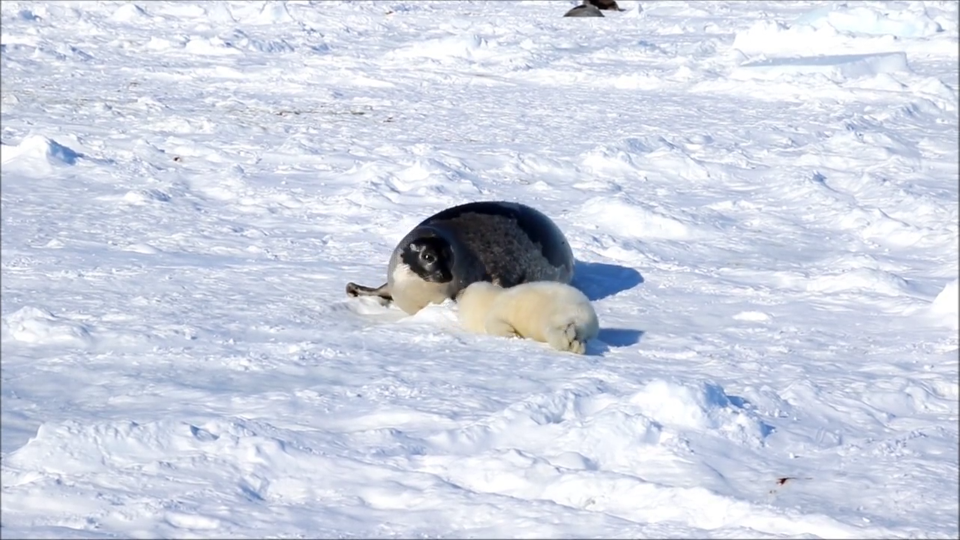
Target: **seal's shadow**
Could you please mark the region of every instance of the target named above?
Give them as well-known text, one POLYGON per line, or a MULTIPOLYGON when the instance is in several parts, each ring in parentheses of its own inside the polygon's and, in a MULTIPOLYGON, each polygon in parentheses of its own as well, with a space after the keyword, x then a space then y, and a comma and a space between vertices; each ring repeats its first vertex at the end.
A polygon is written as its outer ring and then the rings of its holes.
MULTIPOLYGON (((575 271, 572 284, 583 292, 593 302, 597 301, 630 289, 645 282, 642 276, 636 269, 618 265, 602 263, 576 261, 575 271)), ((613 347, 625 347, 638 343, 644 332, 640 330, 621 328, 601 328, 598 338, 598 343, 591 344, 587 349, 592 349, 597 353, 602 353, 613 347)))
POLYGON ((611 347, 623 347, 636 344, 645 333, 640 330, 620 328, 601 328, 598 337, 599 340, 611 347))
POLYGON ((576 261, 572 284, 586 294, 591 301, 597 301, 632 288, 644 282, 642 275, 636 269, 618 265, 602 263, 576 261))

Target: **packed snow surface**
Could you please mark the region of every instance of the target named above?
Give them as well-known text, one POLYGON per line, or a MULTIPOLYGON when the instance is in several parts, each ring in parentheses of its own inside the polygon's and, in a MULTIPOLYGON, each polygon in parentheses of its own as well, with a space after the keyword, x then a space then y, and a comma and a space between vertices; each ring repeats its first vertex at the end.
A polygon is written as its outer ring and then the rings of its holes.
POLYGON ((562 18, 574 2, 335 1, 243 2, 2 2, 2 14, 2 513, 0 536, 14 538, 440 537, 954 538, 958 536, 958 3, 952 2, 624 1, 604 18, 562 18), (491 198, 524 202, 548 214, 566 233, 578 260, 575 282, 593 301, 603 328, 584 356, 560 353, 534 341, 469 334, 456 326, 456 304, 433 305, 413 316, 343 293, 346 282, 381 285, 393 246, 416 222, 450 205, 491 198))

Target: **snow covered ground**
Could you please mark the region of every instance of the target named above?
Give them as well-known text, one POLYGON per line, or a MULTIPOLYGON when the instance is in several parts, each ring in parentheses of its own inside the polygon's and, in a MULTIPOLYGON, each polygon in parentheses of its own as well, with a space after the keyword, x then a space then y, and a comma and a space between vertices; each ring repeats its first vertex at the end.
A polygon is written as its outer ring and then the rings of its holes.
POLYGON ((594 19, 562 18, 573 2, 4 2, 2 6, 2 536, 11 538, 442 537, 957 538, 958 526, 958 6, 957 2, 622 1, 625 11, 594 19), (576 282, 594 301, 604 328, 585 356, 556 353, 540 343, 467 334, 456 327, 454 305, 433 306, 411 317, 343 294, 347 281, 380 285, 394 244, 419 220, 449 205, 489 198, 522 201, 547 213, 564 229, 579 261, 576 282))

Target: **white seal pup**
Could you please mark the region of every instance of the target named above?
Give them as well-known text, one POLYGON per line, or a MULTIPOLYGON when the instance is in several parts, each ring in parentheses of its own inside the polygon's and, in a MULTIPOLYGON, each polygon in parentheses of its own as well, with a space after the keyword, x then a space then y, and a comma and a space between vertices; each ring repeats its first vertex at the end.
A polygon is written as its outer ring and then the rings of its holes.
POLYGON ((508 288, 529 281, 552 281, 568 283, 572 280, 575 260, 570 246, 562 232, 551 219, 537 210, 523 204, 500 201, 479 201, 448 208, 422 221, 399 242, 390 258, 387 271, 387 283, 376 288, 348 283, 345 290, 349 296, 376 296, 394 303, 407 314, 414 314, 430 303, 438 304, 455 297, 463 289, 476 281, 488 281, 508 288))
POLYGON ((465 288, 458 296, 458 319, 464 328, 473 332, 508 337, 520 337, 547 343, 555 349, 584 355, 587 342, 599 334, 599 322, 595 310, 586 295, 571 285, 548 281, 523 283, 506 289, 488 282, 476 282, 465 288))

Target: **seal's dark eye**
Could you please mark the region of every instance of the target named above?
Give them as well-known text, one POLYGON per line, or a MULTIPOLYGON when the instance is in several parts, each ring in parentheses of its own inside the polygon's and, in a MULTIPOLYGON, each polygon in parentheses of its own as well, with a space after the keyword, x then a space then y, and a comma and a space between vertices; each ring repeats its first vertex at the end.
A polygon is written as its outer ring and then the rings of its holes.
POLYGON ((422 252, 420 256, 423 261, 429 263, 430 263, 434 262, 436 258, 434 254, 430 252, 422 252))

